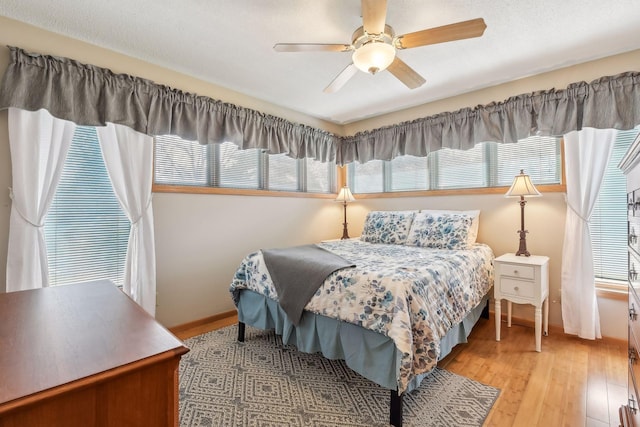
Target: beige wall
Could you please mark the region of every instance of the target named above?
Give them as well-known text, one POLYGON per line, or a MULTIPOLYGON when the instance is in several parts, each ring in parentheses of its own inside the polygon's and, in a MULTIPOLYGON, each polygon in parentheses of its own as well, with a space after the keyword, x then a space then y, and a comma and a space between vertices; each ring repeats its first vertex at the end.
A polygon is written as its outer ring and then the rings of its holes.
MULTIPOLYGON (((157 265, 158 301, 157 317, 165 325, 172 326, 234 309, 227 289, 235 270, 244 255, 255 249, 299 244, 340 237, 342 207, 326 199, 251 197, 220 195, 154 194, 157 265)), ((30 51, 63 56, 149 79, 178 88, 262 111, 294 121, 344 134, 467 106, 505 99, 512 95, 553 87, 564 87, 567 83, 612 74, 637 68, 640 51, 507 84, 343 127, 309 117, 122 55, 49 33, 0 17, 0 45, 15 45, 30 51)), ((497 255, 518 249, 519 207, 516 203, 499 195, 478 195, 373 199, 361 200, 349 206, 350 233, 354 236, 360 233, 366 212, 375 209, 416 209, 421 208, 482 209, 479 240, 489 244, 497 255)), ((562 237, 564 232, 565 203, 563 194, 555 193, 530 201, 527 206, 528 247, 533 253, 549 255, 551 259, 551 323, 561 324, 559 300, 562 237)), ((5 277, 10 202, 7 189, 11 184, 7 115, 4 110, 0 115, 0 276, 5 277)), ((603 335, 626 338, 626 320, 623 302, 603 301, 606 312, 601 311, 603 335)), ((0 46, 0 75, 8 65, 8 49, 0 46)), ((515 315, 534 318, 530 309, 516 306, 515 315)))

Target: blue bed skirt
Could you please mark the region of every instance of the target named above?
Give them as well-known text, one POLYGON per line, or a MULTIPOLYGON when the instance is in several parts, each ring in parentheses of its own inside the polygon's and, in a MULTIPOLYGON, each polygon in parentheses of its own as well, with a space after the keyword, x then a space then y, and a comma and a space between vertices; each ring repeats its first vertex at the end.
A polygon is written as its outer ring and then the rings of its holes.
MULTIPOLYGON (((250 290, 242 290, 237 307, 239 321, 259 329, 274 330, 276 334, 281 335, 284 345, 295 345, 299 351, 310 353, 320 353, 326 358, 344 360, 349 368, 370 380, 388 389, 396 390, 400 361, 400 356, 392 339, 388 337, 356 325, 305 311, 298 326, 294 326, 276 301, 250 290)), ((486 305, 489 297, 488 293, 479 304, 457 325, 452 328, 441 341, 441 359, 448 355, 455 345, 467 342, 467 338, 486 305)), ((413 378, 406 391, 410 391, 418 387, 423 378, 429 374, 425 373, 413 378)))

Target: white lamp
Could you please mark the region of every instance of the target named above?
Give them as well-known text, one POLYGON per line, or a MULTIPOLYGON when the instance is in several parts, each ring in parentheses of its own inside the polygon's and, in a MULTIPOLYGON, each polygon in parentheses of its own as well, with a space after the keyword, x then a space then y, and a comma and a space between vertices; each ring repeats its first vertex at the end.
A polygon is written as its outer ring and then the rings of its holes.
POLYGON ((520 234, 519 249, 516 255, 519 256, 523 255, 526 256, 531 256, 526 247, 526 233, 529 233, 524 227, 524 213, 526 201, 524 197, 539 197, 541 195, 532 183, 528 175, 524 174, 524 170, 521 170, 519 175, 515 176, 514 180, 512 185, 505 195, 505 197, 520 197, 521 215, 521 229, 517 232, 520 234))
POLYGON ((343 230, 343 234, 341 239, 349 239, 348 231, 347 226, 347 217, 346 215, 347 203, 354 202, 355 199, 348 186, 344 185, 346 186, 342 187, 335 201, 338 202, 342 202, 344 207, 344 217, 343 230))
POLYGON ((357 68, 364 72, 375 74, 386 69, 394 61, 396 52, 395 48, 390 44, 382 42, 371 41, 356 49, 352 55, 352 61, 357 68))

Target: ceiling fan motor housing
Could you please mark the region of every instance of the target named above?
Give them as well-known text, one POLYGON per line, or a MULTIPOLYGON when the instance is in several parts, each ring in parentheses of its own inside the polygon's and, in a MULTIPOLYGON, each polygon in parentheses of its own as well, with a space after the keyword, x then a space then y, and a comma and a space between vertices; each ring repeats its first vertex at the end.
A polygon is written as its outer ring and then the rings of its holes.
POLYGON ((393 44, 395 35, 393 30, 389 25, 385 25, 385 32, 378 34, 370 34, 365 31, 363 27, 359 27, 353 34, 352 39, 352 43, 354 50, 352 57, 352 61, 361 71, 373 74, 384 70, 392 63, 395 58, 396 49, 393 44))

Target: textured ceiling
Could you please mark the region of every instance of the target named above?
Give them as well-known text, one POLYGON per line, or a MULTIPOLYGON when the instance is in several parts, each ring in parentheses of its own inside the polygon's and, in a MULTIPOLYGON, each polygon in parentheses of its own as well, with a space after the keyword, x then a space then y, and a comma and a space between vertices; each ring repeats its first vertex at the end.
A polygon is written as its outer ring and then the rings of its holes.
POLYGON ((398 56, 424 77, 428 83, 411 91, 386 71, 374 76, 359 72, 337 93, 327 94, 322 91, 340 71, 352 61, 350 53, 277 53, 272 50, 274 43, 289 42, 325 43, 350 43, 353 31, 361 25, 360 0, 22 0, 0 0, 0 15, 21 21, 157 64, 299 112, 338 123, 347 123, 578 63, 640 48, 640 0, 388 0, 387 22, 399 34, 482 17, 488 26, 482 37, 399 51, 398 56))

